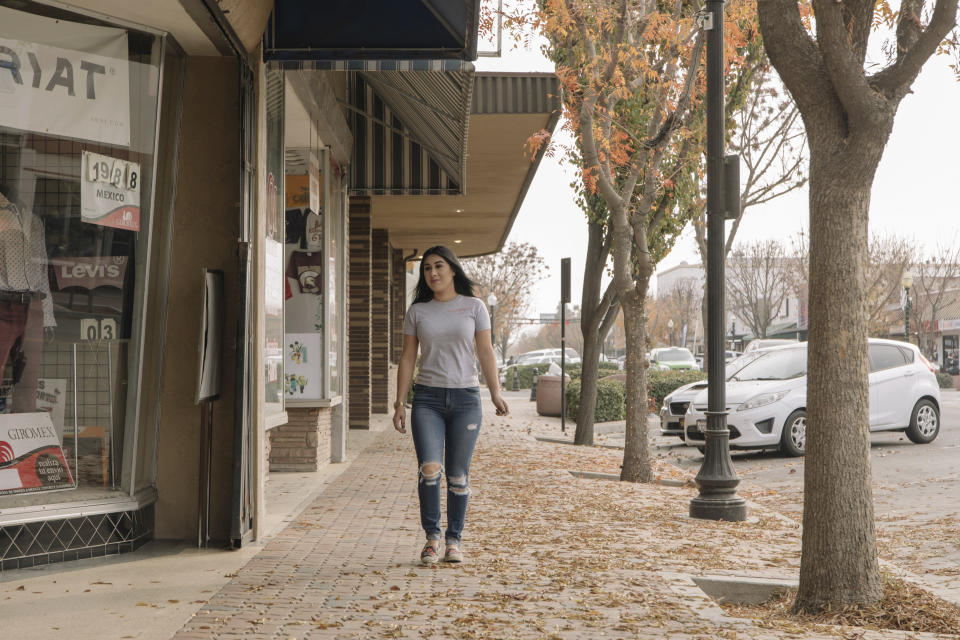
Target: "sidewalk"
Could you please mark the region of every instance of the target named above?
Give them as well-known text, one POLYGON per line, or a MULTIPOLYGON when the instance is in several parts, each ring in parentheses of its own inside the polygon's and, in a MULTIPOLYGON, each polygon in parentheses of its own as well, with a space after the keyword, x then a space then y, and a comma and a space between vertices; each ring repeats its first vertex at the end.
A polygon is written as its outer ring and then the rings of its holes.
MULTIPOLYGON (((418 523, 415 459, 409 437, 386 430, 313 504, 204 605, 174 638, 183 639, 232 638, 685 638, 727 637, 778 638, 784 634, 727 618, 691 583, 688 574, 729 574, 791 578, 799 565, 799 536, 795 522, 758 512, 746 524, 693 521, 686 516, 693 489, 576 479, 567 470, 618 472, 620 451, 538 442, 533 435, 558 431, 558 420, 540 418, 521 394, 510 394, 512 417, 486 418, 471 472, 472 499, 464 542, 465 564, 421 567, 416 560, 423 540, 418 523)), ((792 637, 828 637, 796 630, 792 637)), ((487 401, 484 416, 494 415, 487 401)))
MULTIPOLYGON (((756 506, 745 524, 692 520, 686 515, 693 488, 575 478, 569 471, 618 473, 622 453, 616 449, 587 448, 537 441, 535 435, 560 436, 558 419, 539 417, 524 394, 507 394, 512 416, 497 418, 486 399, 484 427, 471 471, 472 498, 464 539, 465 564, 423 567, 416 562, 422 542, 417 508, 415 459, 410 439, 391 430, 388 416, 374 416, 375 430, 356 439, 353 446, 367 445, 347 468, 301 502, 305 509, 262 547, 230 552, 183 549, 151 559, 120 556, 125 559, 0 583, 5 636, 55 638, 363 638, 783 638, 855 637, 828 629, 817 633, 793 626, 763 628, 727 616, 692 583, 690 575, 729 575, 795 579, 799 565, 799 525, 756 506)), ((906 637, 899 633, 858 632, 856 638, 906 637)), ((677 473, 655 460, 658 477, 677 473)))

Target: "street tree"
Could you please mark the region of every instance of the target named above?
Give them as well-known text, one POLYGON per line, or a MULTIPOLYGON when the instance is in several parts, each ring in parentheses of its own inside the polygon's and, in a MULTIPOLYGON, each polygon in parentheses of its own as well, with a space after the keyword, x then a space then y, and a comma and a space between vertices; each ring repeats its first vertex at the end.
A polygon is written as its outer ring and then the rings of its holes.
MULTIPOLYGON (((689 219, 689 208, 677 202, 691 193, 683 169, 700 154, 703 127, 697 127, 704 81, 701 65, 705 39, 696 21, 700 3, 687 0, 664 2, 649 0, 542 0, 533 16, 546 38, 562 84, 566 127, 575 134, 582 158, 582 179, 587 191, 602 196, 612 230, 611 248, 613 289, 623 310, 626 333, 626 435, 621 480, 635 482, 652 480, 647 433, 647 364, 645 358, 645 304, 652 271, 689 219)), ((730 11, 737 17, 728 23, 730 49, 738 52, 743 42, 758 37, 752 21, 753 4, 745 0, 732 1, 730 11)))
POLYGON ((918 335, 918 345, 928 357, 933 357, 937 349, 936 344, 937 322, 944 307, 955 302, 960 296, 960 245, 955 237, 952 242, 938 244, 929 257, 911 267, 913 274, 913 290, 914 302, 912 308, 918 335))
POLYGON ((798 611, 877 603, 883 592, 878 566, 871 485, 868 425, 867 309, 864 303, 868 278, 868 215, 872 184, 899 106, 926 61, 937 52, 955 26, 958 0, 903 0, 895 12, 886 0, 757 0, 760 26, 768 55, 798 107, 807 132, 810 157, 810 256, 808 388, 802 555, 799 587, 793 608, 798 611), (887 61, 867 61, 869 39, 878 25, 892 34, 887 61))
POLYGON ((726 297, 728 310, 743 321, 756 338, 765 338, 774 319, 779 313, 785 302, 793 297, 791 266, 786 257, 783 245, 776 239, 738 245, 728 257, 727 264, 726 297))
POLYGON ((495 294, 497 301, 491 316, 494 343, 502 357, 506 356, 507 350, 515 340, 522 318, 531 311, 531 290, 546 274, 548 267, 535 246, 529 243, 510 242, 500 252, 462 261, 465 272, 478 285, 477 294, 480 299, 486 301, 491 292, 495 294))

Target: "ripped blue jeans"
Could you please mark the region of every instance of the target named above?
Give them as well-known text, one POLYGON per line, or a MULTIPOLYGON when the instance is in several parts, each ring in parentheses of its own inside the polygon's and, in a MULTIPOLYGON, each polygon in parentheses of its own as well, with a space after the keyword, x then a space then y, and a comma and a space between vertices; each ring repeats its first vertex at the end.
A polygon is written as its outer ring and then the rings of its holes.
POLYGON ((420 505, 421 523, 428 540, 441 539, 440 519, 441 513, 441 477, 445 470, 447 487, 447 528, 444 539, 450 543, 460 541, 465 520, 469 495, 469 466, 479 433, 482 416, 479 388, 444 388, 416 384, 414 388, 414 396, 411 417, 411 430, 420 471, 418 489, 420 505), (426 465, 429 472, 423 471, 426 465))

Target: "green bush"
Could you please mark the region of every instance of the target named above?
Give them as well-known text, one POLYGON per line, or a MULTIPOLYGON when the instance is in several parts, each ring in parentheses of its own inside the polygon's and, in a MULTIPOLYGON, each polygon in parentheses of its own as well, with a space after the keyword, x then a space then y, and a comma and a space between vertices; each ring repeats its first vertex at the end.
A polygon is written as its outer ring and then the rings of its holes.
MULTIPOLYGON (((620 420, 625 418, 625 384, 618 380, 600 380, 597 385, 597 400, 594 416, 595 422, 602 422, 620 420)), ((576 420, 578 414, 581 385, 579 379, 571 382, 566 386, 566 396, 567 414, 572 420, 576 420)))
POLYGON ((549 365, 547 364, 538 364, 536 365, 511 365, 505 368, 504 388, 508 390, 513 390, 514 370, 517 369, 519 376, 519 389, 529 389, 532 385, 533 370, 537 368, 539 375, 545 375, 549 365))
POLYGON ((949 389, 953 388, 953 377, 949 374, 942 372, 937 372, 936 375, 939 387, 942 389, 949 389))
POLYGON ((679 387, 689 383, 707 379, 703 371, 687 370, 660 370, 648 369, 649 391, 648 395, 651 400, 651 406, 659 408, 663 401, 664 397, 679 387))

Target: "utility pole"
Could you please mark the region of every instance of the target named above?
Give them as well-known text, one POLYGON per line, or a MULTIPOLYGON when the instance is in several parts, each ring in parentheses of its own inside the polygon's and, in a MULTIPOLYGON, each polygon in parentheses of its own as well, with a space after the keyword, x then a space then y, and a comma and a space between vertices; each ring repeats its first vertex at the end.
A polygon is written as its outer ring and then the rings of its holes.
POLYGON ((723 69, 724 25, 724 0, 706 0, 706 11, 699 24, 707 33, 706 77, 707 81, 707 223, 708 230, 707 295, 708 403, 704 461, 695 479, 700 493, 690 501, 690 517, 703 519, 737 521, 746 520, 746 503, 735 491, 739 481, 730 457, 725 391, 724 290, 725 275, 724 252, 726 216, 739 212, 739 192, 738 157, 735 163, 724 157, 724 129, 725 125, 723 69))

